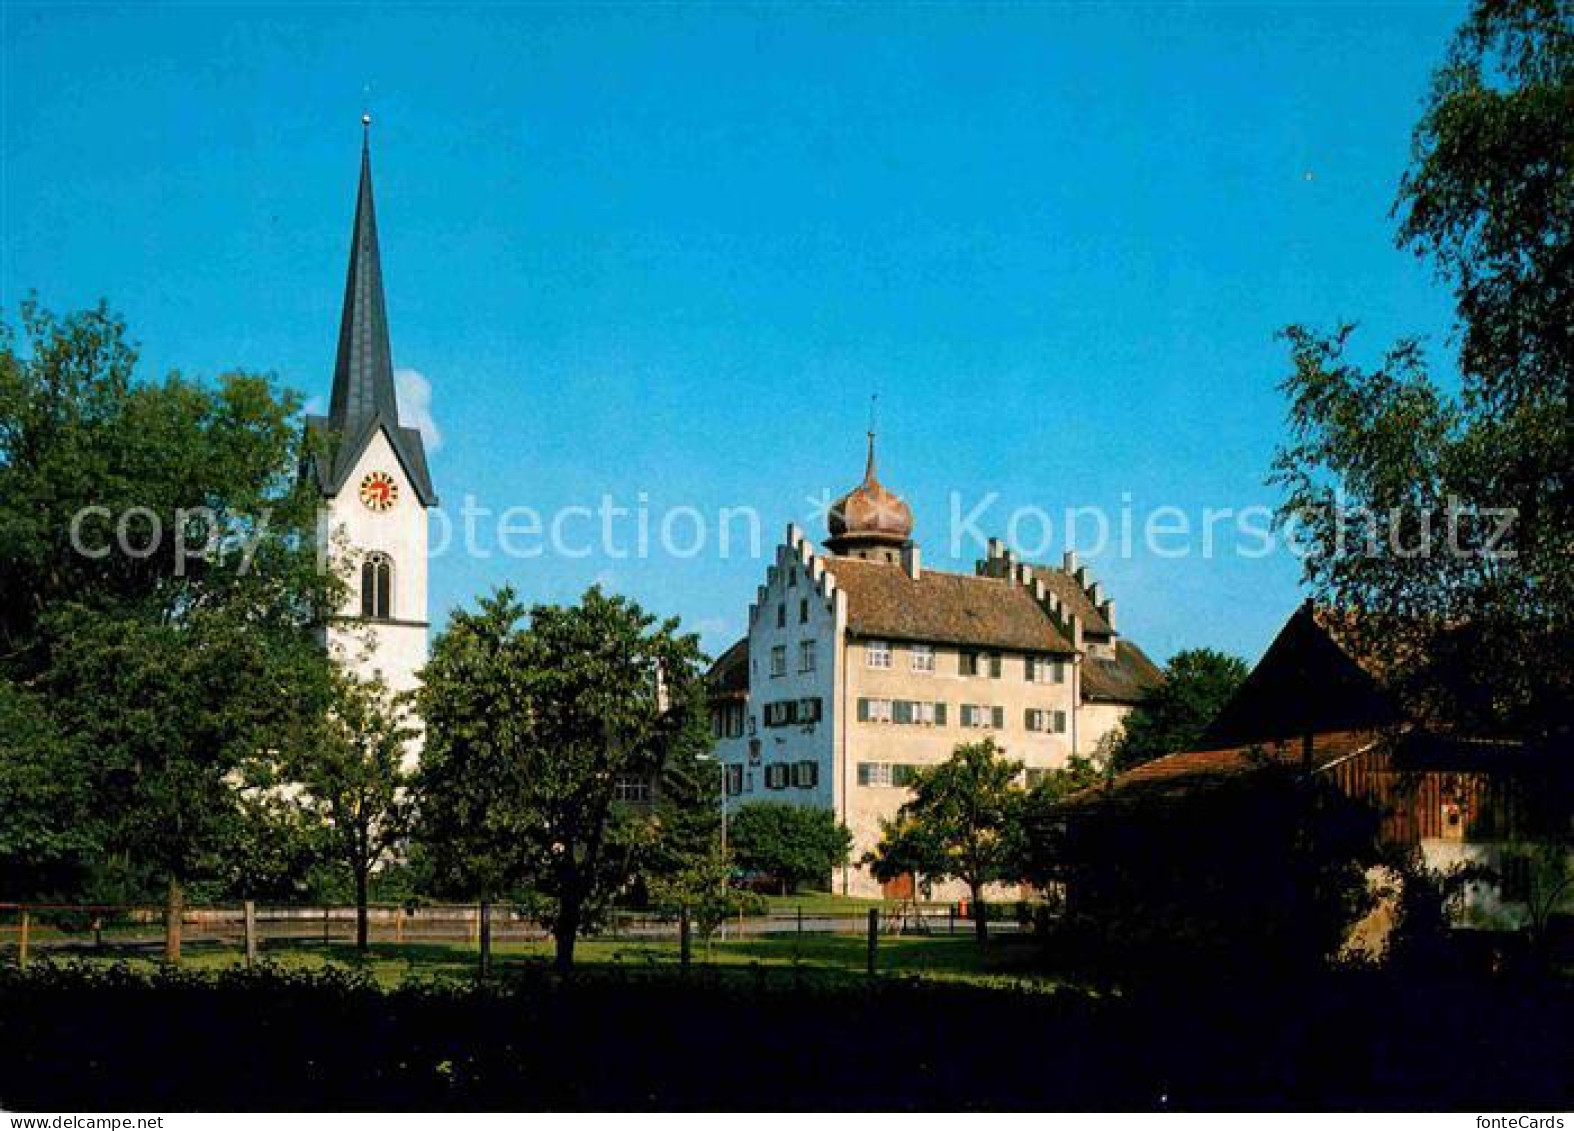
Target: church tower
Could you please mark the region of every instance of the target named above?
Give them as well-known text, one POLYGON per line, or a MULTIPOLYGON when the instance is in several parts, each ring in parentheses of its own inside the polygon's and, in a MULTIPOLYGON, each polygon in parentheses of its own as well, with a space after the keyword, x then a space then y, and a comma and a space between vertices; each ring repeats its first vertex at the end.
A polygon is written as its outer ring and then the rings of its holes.
POLYGON ((413 689, 426 658, 429 627, 427 597, 428 509, 436 504, 420 433, 400 424, 386 314, 369 157, 369 118, 363 118, 363 150, 329 414, 307 418, 311 457, 307 470, 324 498, 329 558, 340 566, 349 583, 345 603, 326 630, 326 646, 352 670, 365 677, 379 675, 394 692, 413 689))

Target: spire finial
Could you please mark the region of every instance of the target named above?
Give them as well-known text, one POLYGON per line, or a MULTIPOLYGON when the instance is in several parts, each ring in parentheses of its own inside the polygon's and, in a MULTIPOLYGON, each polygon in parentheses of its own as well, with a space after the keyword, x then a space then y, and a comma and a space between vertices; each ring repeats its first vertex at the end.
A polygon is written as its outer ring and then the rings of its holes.
POLYGON ((372 119, 369 112, 363 111, 361 119, 363 127, 363 152, 369 151, 369 130, 372 119))
POLYGON ((868 449, 865 479, 865 483, 874 483, 876 475, 875 442, 876 434, 878 393, 871 395, 869 419, 869 426, 867 431, 868 449))

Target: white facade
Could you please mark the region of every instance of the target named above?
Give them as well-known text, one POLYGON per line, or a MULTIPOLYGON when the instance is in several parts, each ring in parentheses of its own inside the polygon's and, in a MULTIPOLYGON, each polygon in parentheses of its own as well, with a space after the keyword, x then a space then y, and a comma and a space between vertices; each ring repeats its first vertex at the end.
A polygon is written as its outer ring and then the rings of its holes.
MULTIPOLYGON (((837 583, 838 556, 820 553, 796 528, 790 526, 750 610, 747 642, 748 694, 715 707, 716 756, 729 766, 728 805, 773 801, 832 809, 853 834, 852 863, 835 879, 834 888, 845 895, 878 896, 883 888, 858 861, 880 841, 880 820, 891 818, 910 794, 901 782, 910 769, 943 763, 959 744, 993 737, 1010 758, 1024 763, 1027 778, 1065 765, 1080 742, 1081 714, 1091 710, 1088 729, 1099 733, 1109 725, 1107 704, 1082 706, 1078 692, 1081 655, 1005 649, 951 642, 874 637, 849 630, 848 592, 837 583)), ((1023 586, 1055 622, 1080 638, 1075 622, 1032 576, 1016 570, 1005 578, 966 577, 965 582, 982 586, 1023 586)), ((917 551, 912 550, 883 563, 855 562, 846 567, 919 571, 917 551)), ((934 888, 934 898, 957 898, 964 894, 959 884, 934 888)))
POLYGON ((379 429, 361 453, 339 494, 325 500, 331 537, 330 557, 348 583, 344 606, 328 631, 328 645, 337 658, 362 678, 380 677, 394 693, 415 690, 419 672, 428 657, 428 513, 385 433, 379 429), (363 566, 371 555, 381 555, 390 568, 389 606, 383 615, 362 617, 365 581, 363 566), (384 472, 394 483, 394 503, 383 511, 367 505, 361 498, 361 485, 371 473, 384 472))

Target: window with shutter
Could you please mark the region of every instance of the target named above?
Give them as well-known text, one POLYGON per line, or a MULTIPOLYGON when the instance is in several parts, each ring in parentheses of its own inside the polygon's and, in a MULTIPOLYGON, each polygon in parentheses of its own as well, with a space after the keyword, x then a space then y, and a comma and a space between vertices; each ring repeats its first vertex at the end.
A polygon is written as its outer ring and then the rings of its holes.
POLYGON ((858 773, 859 784, 874 787, 888 787, 894 784, 894 768, 891 763, 860 763, 858 773))
POLYGON ((975 652, 965 651, 959 654, 959 674, 966 676, 973 676, 978 674, 979 668, 979 655, 975 652))
POLYGON ((994 729, 1003 729, 1004 725, 1004 708, 1000 706, 996 706, 992 708, 992 725, 994 729))
POLYGON ((809 616, 809 603, 807 598, 800 599, 799 614, 799 624, 807 623, 809 616))
POLYGON ((1000 678, 1002 673, 1002 657, 998 654, 992 654, 989 659, 989 670, 991 678, 1000 678))
POLYGON ((1054 713, 1054 728, 1056 733, 1065 733, 1067 728, 1067 713, 1063 710, 1056 710, 1054 713))
POLYGON ((934 705, 934 722, 936 726, 944 726, 947 722, 947 704, 944 702, 936 702, 934 705))
POLYGON ((1028 682, 1037 682, 1039 664, 1035 657, 1030 655, 1025 657, 1024 668, 1025 680, 1028 682))
POLYGON ((893 705, 893 721, 899 724, 909 724, 913 722, 912 701, 898 700, 893 705))
POLYGON ((781 628, 785 627, 786 619, 785 604, 778 604, 777 611, 777 627, 781 628))
POLYGON ((870 721, 871 713, 871 701, 867 698, 859 698, 857 702, 857 720, 861 722, 866 722, 870 721))

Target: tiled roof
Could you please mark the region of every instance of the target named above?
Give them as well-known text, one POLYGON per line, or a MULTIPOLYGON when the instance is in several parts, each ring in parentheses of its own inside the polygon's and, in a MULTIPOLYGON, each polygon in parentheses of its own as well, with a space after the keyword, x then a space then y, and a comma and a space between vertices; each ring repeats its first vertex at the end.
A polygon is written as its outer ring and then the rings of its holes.
POLYGON ((1084 699, 1122 704, 1141 703, 1164 679, 1161 669, 1134 644, 1119 638, 1115 643, 1116 659, 1108 660, 1089 655, 1082 664, 1082 693, 1084 699))
MULTIPOLYGON (((1072 807, 1091 807, 1109 803, 1144 802, 1177 798, 1225 780, 1244 775, 1269 764, 1302 766, 1307 754, 1303 739, 1294 739, 1178 753, 1148 762, 1116 776, 1111 782, 1088 789, 1069 797, 1065 804, 1072 807)), ((1346 757, 1366 750, 1382 739, 1381 732, 1365 730, 1329 732, 1311 736, 1311 766, 1319 771, 1346 757)))
POLYGON ((1210 745, 1221 747, 1274 738, 1287 732, 1335 733, 1376 729, 1399 721, 1397 707, 1368 669, 1358 662, 1336 638, 1309 603, 1291 617, 1241 685, 1208 726, 1201 740, 1210 745))
POLYGON ((1073 646, 1062 636, 1025 586, 1008 580, 923 569, 917 579, 911 578, 900 564, 853 558, 830 557, 823 560, 840 588, 847 593, 849 631, 856 636, 1012 649, 1029 652, 1074 654, 1073 646))
POLYGON ((712 665, 705 678, 711 699, 730 698, 743 698, 747 696, 750 684, 748 638, 744 637, 725 650, 712 665))
POLYGON ((1096 635, 1112 635, 1114 630, 1103 615, 1088 597, 1086 592, 1076 578, 1062 568, 1044 564, 1030 564, 1033 575, 1044 582, 1046 587, 1062 601, 1083 623, 1084 632, 1096 635))

